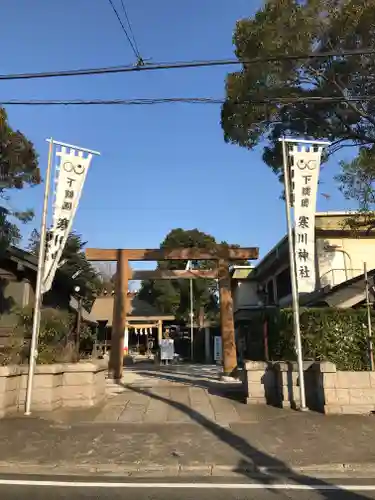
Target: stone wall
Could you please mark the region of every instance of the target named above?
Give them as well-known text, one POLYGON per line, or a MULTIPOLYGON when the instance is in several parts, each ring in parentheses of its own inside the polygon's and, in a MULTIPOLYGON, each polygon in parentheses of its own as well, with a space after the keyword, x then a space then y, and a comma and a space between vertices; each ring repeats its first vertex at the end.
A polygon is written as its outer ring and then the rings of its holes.
MULTIPOLYGON (((81 362, 73 364, 63 364, 41 365, 36 366, 33 384, 32 411, 49 411, 63 407, 90 407, 99 403, 105 398, 106 384, 107 363, 101 360, 93 362, 81 362)), ((28 370, 28 366, 6 366, 0 368, 0 418, 13 413, 24 410, 28 370)))
MULTIPOLYGON (((328 414, 368 414, 375 411, 375 372, 360 372, 338 371, 333 363, 327 362, 304 362, 304 374, 306 397, 306 403, 309 409, 328 414)), ((297 408, 300 404, 298 367, 296 363, 288 362, 276 362, 270 363, 247 361, 245 365, 246 375, 245 382, 247 393, 247 404, 267 403, 275 406, 297 408)))

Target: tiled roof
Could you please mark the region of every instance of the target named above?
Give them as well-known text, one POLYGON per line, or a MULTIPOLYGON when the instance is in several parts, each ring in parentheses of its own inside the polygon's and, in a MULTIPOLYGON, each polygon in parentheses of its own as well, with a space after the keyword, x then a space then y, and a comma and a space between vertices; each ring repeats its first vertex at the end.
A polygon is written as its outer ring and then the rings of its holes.
MULTIPOLYGON (((143 317, 164 318, 169 317, 162 313, 155 307, 139 299, 135 294, 129 294, 127 298, 128 302, 127 307, 127 317, 143 317)), ((103 297, 98 297, 93 304, 90 315, 97 321, 107 321, 106 326, 112 326, 113 318, 113 308, 114 296, 105 296, 103 297)))

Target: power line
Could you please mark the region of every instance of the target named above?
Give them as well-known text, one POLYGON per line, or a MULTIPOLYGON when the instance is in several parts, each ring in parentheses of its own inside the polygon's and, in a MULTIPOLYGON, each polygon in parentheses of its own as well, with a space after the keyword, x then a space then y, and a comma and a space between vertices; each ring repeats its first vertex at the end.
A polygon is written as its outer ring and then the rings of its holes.
POLYGON ((138 61, 142 61, 143 63, 143 60, 140 54, 140 53, 132 27, 127 11, 125 5, 125 1, 123 0, 121 0, 122 7, 129 29, 130 33, 132 37, 137 54, 138 61))
POLYGON ((367 49, 356 49, 336 52, 332 51, 327 52, 298 54, 294 55, 282 54, 275 56, 238 60, 236 59, 211 60, 202 60, 160 63, 148 63, 132 65, 83 69, 56 71, 29 73, 7 74, 0 75, 0 80, 17 80, 76 76, 82 76, 106 74, 148 71, 209 67, 237 65, 242 64, 246 65, 262 63, 279 62, 286 60, 299 60, 317 58, 342 57, 350 56, 371 55, 375 54, 375 49, 369 48, 367 49))
POLYGON ((112 0, 108 0, 118 20, 127 39, 137 59, 138 62, 140 58, 139 53, 133 43, 129 36, 125 27, 114 4, 112 0))
MULTIPOLYGON (((54 106, 59 105, 70 106, 74 105, 78 106, 87 105, 145 105, 168 104, 178 103, 193 104, 222 104, 227 101, 223 98, 199 97, 169 97, 167 98, 149 98, 127 99, 98 99, 86 100, 82 99, 66 100, 16 100, 0 101, 0 105, 5 106, 15 105, 34 106, 54 106)), ((353 102, 363 102, 371 100, 375 100, 375 95, 368 95, 348 98, 336 96, 318 97, 320 96, 288 97, 252 98, 245 100, 229 102, 234 105, 269 104, 285 104, 308 103, 353 102)))

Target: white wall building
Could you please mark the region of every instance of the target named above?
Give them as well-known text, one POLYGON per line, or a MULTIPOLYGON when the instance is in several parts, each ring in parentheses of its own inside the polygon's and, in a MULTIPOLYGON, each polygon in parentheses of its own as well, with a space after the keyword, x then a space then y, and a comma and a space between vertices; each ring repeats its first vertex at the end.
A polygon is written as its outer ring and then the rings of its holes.
MULTIPOLYGON (((300 304, 305 305, 324 305, 339 307, 352 307, 364 300, 364 283, 363 274, 365 261, 371 277, 375 272, 375 230, 371 231, 364 230, 354 233, 348 228, 347 221, 351 214, 347 212, 325 212, 316 214, 316 284, 314 292, 300 298, 300 304)), ((237 278, 233 289, 235 317, 243 317, 244 312, 264 305, 284 307, 291 305, 291 289, 288 246, 288 240, 286 235, 253 269, 248 269, 247 276, 242 279, 237 278)))

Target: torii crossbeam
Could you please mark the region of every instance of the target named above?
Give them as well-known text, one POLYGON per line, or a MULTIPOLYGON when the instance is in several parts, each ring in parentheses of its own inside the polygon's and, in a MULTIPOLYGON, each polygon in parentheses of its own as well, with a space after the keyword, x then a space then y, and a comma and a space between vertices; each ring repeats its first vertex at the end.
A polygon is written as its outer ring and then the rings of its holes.
POLYGON ((121 379, 123 368, 123 352, 124 334, 127 320, 126 301, 129 279, 144 279, 141 272, 135 270, 133 277, 128 261, 193 260, 215 260, 217 264, 217 270, 207 272, 203 271, 194 272, 184 271, 165 272, 155 271, 146 271, 147 279, 165 279, 218 278, 220 302, 221 330, 223 350, 223 367, 224 375, 233 375, 237 370, 237 361, 233 314, 233 303, 231 289, 231 282, 228 265, 231 261, 242 260, 254 260, 258 258, 259 252, 258 248, 241 248, 218 245, 213 249, 184 248, 168 249, 102 249, 92 248, 86 249, 86 256, 89 261, 116 261, 117 265, 111 348, 109 366, 110 375, 115 379, 121 379))

